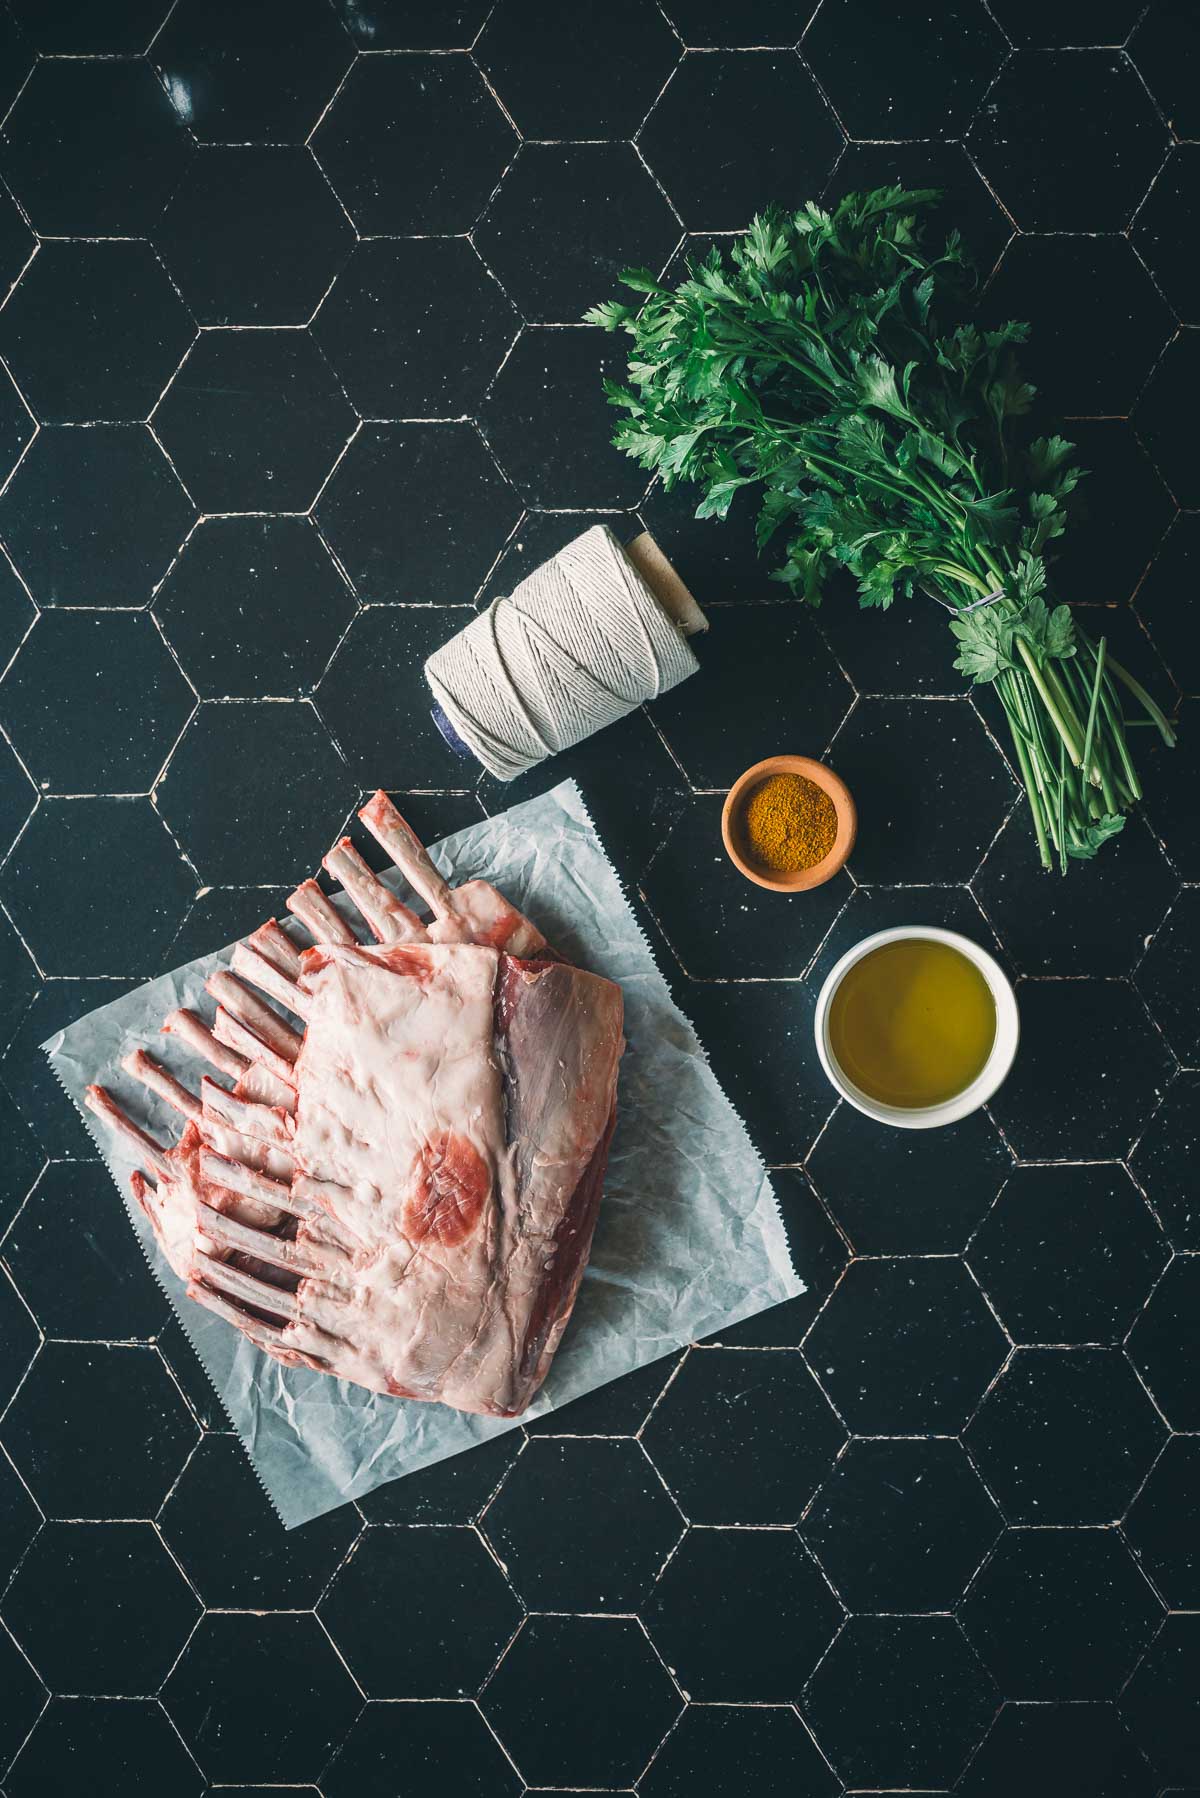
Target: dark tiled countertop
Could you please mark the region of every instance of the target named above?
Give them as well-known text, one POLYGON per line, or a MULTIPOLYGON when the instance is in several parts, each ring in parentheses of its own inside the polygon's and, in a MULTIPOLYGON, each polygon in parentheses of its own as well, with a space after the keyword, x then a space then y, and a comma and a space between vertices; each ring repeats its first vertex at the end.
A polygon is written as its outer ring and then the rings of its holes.
POLYGON ((901 1788, 982 1798, 1140 1798, 1200 1784, 1200 1295, 1197 747, 1200 335, 1200 13, 1180 0, 660 0, 473 0, 421 7, 399 0, 0 0, 0 1114, 0 1783, 8 1798, 295 1788, 335 1798, 515 1798, 528 1786, 688 1798, 796 1798, 901 1788), (578 776, 678 993, 777 1176, 807 1295, 495 1444, 284 1536, 137 1252, 105 1174, 35 1051, 58 1024, 255 923, 314 864, 367 786, 395 788, 423 831, 438 835, 570 772, 578 776), (1179 750, 1146 754, 1148 814, 1067 883, 1040 875, 990 709, 965 696, 934 610, 800 612, 754 561, 747 518, 702 528, 612 450, 598 380, 620 347, 575 322, 629 262, 676 268, 684 245, 744 226, 755 206, 892 180, 940 187, 991 276, 990 308, 1035 322, 1030 366, 1091 467, 1092 522, 1063 553, 1061 584, 1184 720, 1179 750), (420 664, 431 647, 597 516, 631 533, 641 516, 712 611, 711 674, 510 791, 472 778, 429 727, 420 664), (1017 1070, 990 1110, 943 1134, 887 1135, 832 1101, 809 1046, 814 987, 839 950, 874 927, 911 919, 948 923, 998 950, 1017 975, 1026 1036, 1017 1070), (752 759, 784 746, 829 753, 859 795, 864 830, 849 875, 791 907, 747 889, 715 849, 721 789, 752 759))

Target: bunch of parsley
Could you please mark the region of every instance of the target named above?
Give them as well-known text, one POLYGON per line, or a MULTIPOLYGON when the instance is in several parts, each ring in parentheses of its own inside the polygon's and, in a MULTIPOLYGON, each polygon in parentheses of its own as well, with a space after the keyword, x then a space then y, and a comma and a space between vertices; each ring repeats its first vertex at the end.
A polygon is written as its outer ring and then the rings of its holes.
POLYGON ((1067 527, 1070 496, 1083 475, 1062 437, 1033 437, 1025 424, 1034 395, 1012 355, 1028 328, 1015 322, 982 331, 964 314, 971 276, 957 232, 932 256, 924 251, 919 217, 940 195, 893 187, 848 196, 829 212, 811 203, 793 214, 770 209, 734 242, 727 258, 715 248, 673 289, 636 270, 622 277, 637 299, 594 306, 586 320, 631 336, 628 385, 607 382, 610 402, 626 413, 614 442, 670 488, 684 480, 702 488, 697 517, 723 517, 741 488, 759 488, 758 546, 782 536, 787 549, 774 577, 814 604, 834 571, 850 571, 864 607, 888 606, 897 594, 925 593, 950 608, 960 671, 976 683, 993 683, 1007 716, 1044 866, 1092 857, 1142 794, 1126 740, 1125 705, 1138 709, 1173 743, 1169 721, 1135 678, 1078 627, 1068 606, 1047 601, 1047 550, 1067 527))

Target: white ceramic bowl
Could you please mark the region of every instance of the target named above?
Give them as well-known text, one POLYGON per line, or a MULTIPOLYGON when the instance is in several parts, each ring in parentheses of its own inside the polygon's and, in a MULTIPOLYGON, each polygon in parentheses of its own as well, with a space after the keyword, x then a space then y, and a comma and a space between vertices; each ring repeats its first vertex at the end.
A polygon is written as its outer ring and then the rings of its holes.
POLYGON ((863 939, 840 958, 825 980, 818 996, 815 1018, 816 1043, 822 1066, 832 1085, 845 1100, 872 1119, 904 1129, 929 1129, 954 1123, 981 1107, 998 1089, 1012 1066, 1019 1040, 1019 1015, 1013 987, 995 959, 971 940, 955 932, 935 927, 907 926, 881 930, 863 939), (877 1101, 858 1088, 843 1072, 832 1050, 829 1035, 829 1016, 832 999, 848 970, 871 951, 894 941, 931 938, 954 947, 977 967, 987 981, 996 1009, 996 1031, 992 1049, 978 1077, 959 1093, 940 1104, 922 1107, 896 1107, 877 1101))

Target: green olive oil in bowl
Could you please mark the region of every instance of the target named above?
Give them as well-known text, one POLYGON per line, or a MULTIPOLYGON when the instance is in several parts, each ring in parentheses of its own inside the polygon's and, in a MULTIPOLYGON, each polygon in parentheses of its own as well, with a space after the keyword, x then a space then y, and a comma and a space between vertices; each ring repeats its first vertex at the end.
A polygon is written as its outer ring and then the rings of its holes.
POLYGON ((832 970, 817 1001, 817 1046, 825 1071, 844 1098, 880 1121, 906 1128, 926 1128, 954 1122, 987 1101, 1006 1075, 1016 1051, 1019 1029, 1015 999, 1009 982, 993 958, 967 938, 938 928, 884 930, 856 945, 832 970))
POLYGON ((830 1044, 843 1072, 869 1097, 892 1107, 922 1107, 942 1104, 964 1090, 984 1069, 996 1036, 996 1009, 988 983, 981 971, 952 945, 933 939, 913 937, 885 944, 855 962, 842 981, 829 1009, 830 1044))

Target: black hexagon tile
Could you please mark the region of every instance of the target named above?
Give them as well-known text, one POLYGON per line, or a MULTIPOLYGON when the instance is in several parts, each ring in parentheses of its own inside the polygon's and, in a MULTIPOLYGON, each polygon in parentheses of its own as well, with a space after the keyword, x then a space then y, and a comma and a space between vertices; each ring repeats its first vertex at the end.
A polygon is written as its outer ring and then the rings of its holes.
POLYGON ((368 1704, 320 1779, 323 1798, 392 1798, 397 1770, 402 1768, 407 1798, 442 1798, 450 1791, 458 1798, 517 1798, 522 1786, 521 1780, 473 1705, 464 1703, 368 1704))
POLYGON ((375 239, 360 243, 313 321, 313 332, 361 416, 371 419, 455 418, 473 411, 519 329, 519 319, 508 298, 467 240, 460 238, 375 239))
POLYGON ((1188 264, 1181 240, 1189 234, 1200 214, 1200 148, 1191 144, 1176 145, 1134 220, 1132 239, 1182 323, 1200 324, 1200 311, 1188 272, 1188 264))
POLYGON ((38 986, 27 1009, 4 1027, 8 1041, 0 1061, 0 1077, 36 1135, 37 1142, 47 1156, 95 1159, 96 1147, 73 1104, 68 1098, 38 1046, 56 1032, 88 1012, 127 994, 134 982, 103 978, 52 980, 38 986))
POLYGON ((606 140, 632 137, 680 55, 680 45, 652 0, 616 0, 601 13, 586 8, 562 9, 549 0, 506 0, 492 10, 473 52, 521 132, 528 138, 606 140))
POLYGON ((73 428, 43 427, 0 499, 0 534, 31 591, 41 607, 97 605, 116 608, 145 606, 195 517, 194 509, 150 431, 142 424, 73 428))
POLYGON ((1200 750, 1193 732, 1196 720, 1200 718, 1200 702, 1185 699, 1179 707, 1177 744, 1170 750, 1156 743, 1149 754, 1143 755, 1149 797, 1147 812, 1174 865, 1186 881, 1200 880, 1200 809, 1189 803, 1200 762, 1200 750))
POLYGON ((1167 1430, 1125 1357, 1116 1348, 1019 1348, 967 1428, 963 1439, 1010 1522, 1042 1525, 1108 1523, 1121 1517, 1163 1444, 1167 1430))
POLYGON ((36 609, 26 587, 5 555, 0 554, 0 667, 6 666, 31 625, 36 615, 36 609))
POLYGON ((638 1435, 669 1383, 683 1356, 677 1353, 667 1355, 592 1391, 541 1418, 526 1423, 525 1431, 528 1436, 605 1437, 630 1437, 638 1435))
POLYGON ((933 1439, 853 1440, 805 1514, 799 1530, 846 1604, 854 1612, 927 1612, 951 1610, 1001 1530, 1003 1520, 957 1441, 933 1439))
POLYGON ((794 1524, 845 1441, 845 1432, 798 1353, 790 1351, 709 1349, 692 1351, 642 1431, 643 1444, 690 1522, 703 1524, 794 1524), (744 1478, 747 1465, 755 1468, 753 1483, 744 1478))
POLYGON ((639 1775, 682 1708, 678 1693, 634 1618, 537 1616, 529 1618, 481 1697, 482 1709, 526 1781, 540 1786, 582 1780, 591 1785, 627 1784, 639 1775))
POLYGON ((5 1629, 0 1628, 0 1676, 5 1694, 5 1704, 0 1709, 0 1764, 6 1764, 25 1740, 46 1700, 45 1689, 5 1629))
POLYGON ((287 330, 213 330, 202 333, 156 409, 153 425, 197 504, 206 512, 306 511, 355 427, 355 415, 322 356, 306 333, 287 330))
POLYGON ((312 139, 312 147, 362 236, 460 234, 470 229, 516 149, 517 137, 473 62, 466 57, 414 55, 360 58, 312 139))
POLYGON ((1124 1520, 1124 1534, 1140 1564, 1173 1610, 1200 1610, 1200 1440, 1193 1436, 1172 1436, 1124 1520))
POLYGON ((1176 1256, 1152 1294, 1146 1308, 1135 1324, 1128 1341, 1128 1352, 1173 1429, 1183 1431, 1200 1431, 1200 1395, 1194 1375, 1200 1348, 1200 1257, 1190 1254, 1176 1256))
POLYGON ((1167 1616, 1160 1633, 1122 1695, 1121 1707, 1136 1741, 1160 1777, 1172 1780, 1171 1790, 1184 1798, 1183 1783, 1189 1781, 1188 1792, 1193 1791, 1200 1748, 1200 1707, 1196 1696, 1200 1683, 1200 1616, 1188 1614, 1167 1616))
POLYGON ((1130 1165, 1175 1246, 1180 1249, 1200 1249, 1200 1215, 1197 1211, 1197 1193, 1192 1171, 1200 1138, 1200 1075, 1183 1074, 1172 1084, 1161 1107, 1151 1118, 1130 1159, 1130 1165))
POLYGON ((520 516, 520 503, 471 423, 456 423, 363 425, 318 501, 316 514, 320 527, 355 584, 361 601, 428 605, 471 602, 502 543, 520 516))
POLYGON ((0 1432, 9 1454, 47 1515, 67 1519, 149 1517, 155 1513, 198 1438, 198 1432, 162 1362, 151 1347, 46 1342, 8 1412, 0 1432))
POLYGON ((926 15, 915 14, 900 0, 835 0, 819 9, 803 40, 802 51, 853 139, 924 139, 959 136, 1002 63, 1008 46, 981 0, 952 0, 926 15), (931 82, 928 73, 933 66, 944 72, 944 78, 931 82))
POLYGON ((1007 63, 970 128, 967 143, 982 172, 1023 231, 1121 231, 1146 192, 1167 148, 1167 132, 1135 71, 1118 51, 1100 49, 1068 52, 1020 51, 1007 63))
POLYGON ((205 1435, 158 1515, 162 1534, 207 1607, 221 1609, 304 1609, 313 1606, 355 1538, 360 1525, 352 1507, 346 1506, 315 1519, 298 1534, 287 1534, 236 1437, 205 1435), (215 1515, 223 1519, 221 1531, 212 1530, 215 1515))
POLYGON ((473 1446, 471 1450, 378 1487, 357 1502, 368 1523, 407 1525, 466 1525, 474 1522, 489 1503, 522 1448, 521 1432, 511 1432, 473 1446))
POLYGON ((29 39, 44 55, 82 56, 137 55, 143 53, 158 31, 170 7, 161 0, 129 0, 111 12, 72 0, 48 7, 36 0, 15 0, 10 10, 29 39))
POLYGON ((363 786, 389 788, 466 786, 476 779, 477 763, 461 760, 449 747, 429 717, 432 701, 423 674, 425 658, 468 623, 472 612, 460 607, 371 607, 358 614, 316 690, 316 706, 363 786), (389 669, 389 685, 380 691, 376 671, 385 664, 389 669))
MULTIPOLYGON (((1053 546, 1051 577, 1057 594, 1066 600, 1121 604, 1132 597, 1175 514, 1172 498, 1128 419, 1072 419, 1064 432, 1076 446, 1080 464, 1089 471, 1071 496, 1069 529, 1053 546)), ((1080 615, 1089 631, 1101 620, 1096 613, 1080 615)), ((1108 647, 1117 654, 1115 641, 1108 647)))
POLYGON ((709 48, 720 46, 792 47, 814 12, 807 0, 750 0, 733 10, 720 0, 669 0, 663 9, 688 47, 709 48))
POLYGON ((1155 1789, 1150 1772, 1113 1706, 1093 1704, 1050 1705, 1006 1704, 955 1790, 963 1798, 1009 1798, 1016 1792, 1034 1793, 1057 1786, 1065 1776, 1090 1798, 1152 1798, 1155 1789))
POLYGON ((152 1700, 115 1700, 53 1697, 4 1781, 11 1798, 37 1798, 71 1789, 84 1766, 95 1798, 125 1798, 140 1782, 175 1798, 200 1798, 204 1780, 160 1705, 152 1700))
POLYGON ((351 776, 314 709, 309 703, 237 702, 226 704, 207 702, 196 712, 156 791, 159 808, 199 869, 204 880, 243 885, 300 880, 309 876, 343 825, 356 794, 351 776))
POLYGON ((632 146, 624 143, 530 144, 523 146, 474 233, 475 244, 527 321, 575 324, 587 308, 613 291, 623 270, 642 267, 659 274, 682 233, 678 219, 632 146), (546 221, 570 212, 573 223, 569 240, 546 231, 546 221))
POLYGON ((138 1696, 157 1692, 201 1613, 199 1603, 149 1522, 47 1523, 23 1561, 4 1599, 4 1620, 51 1691, 138 1696))
POLYGON ((1135 976, 1135 982, 1181 1063, 1194 1068, 1200 1060, 1200 1007, 1197 984, 1200 973, 1200 945, 1197 938, 1197 922, 1200 915, 1200 889, 1186 886, 1178 895, 1166 919, 1154 937, 1135 976))
POLYGON ((0 1381, 0 1403, 6 1405, 18 1388, 38 1349, 39 1343, 39 1329, 31 1313, 6 1271, 0 1266, 0 1343, 4 1358, 4 1371, 0 1381))
POLYGON ((488 0, 453 0, 430 11, 413 5, 411 0, 376 0, 368 11, 356 0, 334 0, 334 9, 355 42, 362 50, 445 50, 469 48, 477 37, 490 9, 488 0))
POLYGON ((363 1705, 361 1695, 312 1614, 206 1613, 162 1690, 164 1705, 210 1781, 282 1780, 290 1784, 314 1778, 349 1731, 363 1705))
POLYGON ((486 1510, 482 1529, 520 1595, 532 1609, 551 1611, 633 1611, 641 1603, 683 1530, 680 1514, 646 1456, 634 1441, 566 1441, 545 1439, 532 1441, 486 1510))
POLYGON ((0 737, 0 852, 6 853, 33 809, 35 793, 27 772, 4 739, 0 737))
POLYGON ((36 242, 21 211, 6 190, 0 191, 0 295, 5 295, 18 278, 31 257, 36 246, 36 242))
POLYGON ((205 1369, 173 1311, 156 1337, 158 1350, 171 1378, 197 1422, 206 1430, 223 1431, 230 1427, 229 1419, 205 1369))
POLYGON ((476 1533, 467 1529, 415 1530, 373 1525, 361 1538, 320 1604, 320 1616, 364 1691, 371 1698, 456 1698, 475 1694, 519 1625, 522 1607, 476 1533), (403 1612, 409 1622, 403 1631, 390 1630, 387 1620, 403 1612))
POLYGON ((953 667, 954 646, 945 609, 921 594, 911 600, 898 599, 886 610, 865 615, 848 583, 845 590, 831 592, 816 615, 819 632, 861 694, 958 698, 962 689, 961 677, 953 667))
MULTIPOLYGON (((769 577, 780 558, 768 548, 760 554, 755 537, 756 506, 748 493, 738 492, 725 520, 695 518, 701 489, 683 484, 667 493, 656 480, 638 508, 639 516, 704 608, 716 602, 767 602, 789 605, 791 601, 787 588, 769 577)), ((687 244, 705 251, 712 238, 689 239, 687 244)))
POLYGON ((960 1614, 967 1634, 1009 1698, 1035 1701, 1113 1698, 1158 1628, 1164 1612, 1114 1529, 1010 1529, 970 1590, 960 1614))
POLYGON ((788 51, 716 51, 686 56, 659 97, 637 141, 689 231, 728 231, 745 229, 754 213, 783 196, 792 196, 797 203, 821 190, 845 139, 809 71, 788 51), (774 128, 774 120, 787 116, 793 127, 781 137, 774 128), (719 159, 710 154, 714 140, 723 145, 719 159), (730 132, 729 120, 738 119, 737 132, 730 132))
POLYGON ((845 1616, 821 1572, 793 1531, 774 1529, 701 1529, 690 1531, 665 1570, 641 1614, 657 1646, 684 1693, 692 1700, 777 1702, 795 1700, 845 1616), (720 1616, 720 1628, 712 1628, 712 1618, 720 1616))
POLYGON ((642 878, 641 889, 683 969, 694 979, 801 976, 827 932, 853 890, 845 873, 804 895, 802 909, 790 911, 781 929, 781 895, 754 886, 734 867, 720 840, 723 795, 692 796, 642 878), (705 894, 703 906, 695 903, 700 892, 705 894))
POLYGON ((805 1356, 850 1428, 858 1434, 956 1434, 972 1411, 1007 1354, 1006 1338, 959 1259, 941 1257, 853 1261, 806 1340, 805 1356))
POLYGON ((1030 343, 1020 350, 1021 367, 1038 388, 1039 403, 1063 415, 1127 414, 1174 327, 1173 315, 1126 238, 1118 236, 1020 236, 1013 239, 987 292, 984 304, 990 319, 1022 319, 1031 325, 1030 343), (1084 291, 1092 301, 1083 312, 1069 298, 1084 291))
POLYGON ((562 509, 616 509, 635 505, 647 486, 647 477, 633 462, 613 451, 614 414, 604 398, 602 378, 623 376, 625 354, 605 333, 589 328, 530 327, 524 330, 498 373, 480 416, 485 434, 506 473, 529 505, 562 509))
POLYGON ((1026 1166, 1015 1169, 971 1244, 966 1258, 1014 1340, 1019 1344, 1112 1343, 1122 1339, 1169 1256, 1168 1242, 1124 1168, 1117 1164, 1026 1166))
POLYGON ((195 704, 195 696, 150 618, 139 613, 58 609, 43 614, 0 683, 0 718, 41 790, 56 793, 148 793, 195 704))
POLYGON ((0 895, 46 975, 67 976, 98 973, 118 976, 151 972, 181 920, 195 890, 197 881, 148 798, 80 798, 43 800, 0 876, 0 895), (78 895, 80 888, 98 893, 108 890, 115 865, 134 876, 81 926, 78 895))
POLYGON ((1022 981, 1017 991, 1022 1029, 1021 1050, 1011 1074, 990 1104, 1018 1157, 1028 1160, 1117 1157, 1126 1152, 1157 1105, 1173 1069, 1167 1048, 1129 984, 1113 979, 1038 979, 1022 981), (1078 1053, 1079 1044, 1087 1044, 1086 1057, 1078 1053))
POLYGON ((305 139, 352 61, 353 45, 322 0, 262 0, 249 10, 236 0, 181 0, 152 46, 152 59, 181 118, 200 141, 298 143, 305 139))
POLYGON ((311 692, 356 610, 353 595, 308 518, 227 517, 203 520, 184 547, 155 601, 155 615, 199 692, 206 697, 288 696, 311 692))
POLYGON ((16 1566, 40 1528, 42 1520, 35 1502, 7 1456, 0 1452, 0 1571, 5 1579, 16 1566))
POLYGON ((713 688, 708 705, 700 703, 696 686, 685 683, 649 705, 651 715, 696 787, 727 788, 751 764, 776 752, 801 753, 822 759, 854 700, 853 689, 838 669, 810 614, 795 606, 752 606, 712 608, 709 632, 695 647, 702 666, 698 682, 706 678, 713 688))
POLYGON ((751 1789, 757 1798, 823 1798, 838 1790, 838 1782, 793 1708, 784 1706, 743 1706, 691 1704, 638 1785, 643 1798, 694 1798, 703 1790, 721 1796, 751 1789))
POLYGON ((708 1049, 714 1070, 728 1097, 746 1123, 758 1150, 771 1163, 799 1162, 805 1156, 834 1107, 836 1097, 821 1071, 813 1034, 814 993, 810 983, 794 981, 732 982, 710 984, 693 982, 678 986, 676 998, 708 1049))
POLYGON ((1183 328, 1171 342, 1153 372, 1132 416, 1137 430, 1180 506, 1189 507, 1200 505, 1200 483, 1188 445, 1188 437, 1183 418, 1200 386, 1200 329, 1183 328))
POLYGON ((1197 106, 1195 80, 1200 68, 1200 24, 1188 8, 1176 6, 1160 6, 1147 9, 1129 39, 1129 53, 1178 137, 1193 138, 1200 136, 1200 110, 1197 106))
POLYGON ((0 472, 5 478, 15 466, 34 433, 35 423, 27 405, 6 371, 0 368, 0 456, 0 472))
POLYGON ((879 1181, 880 1158, 886 1140, 879 1125, 848 1105, 840 1105, 806 1162, 810 1177, 858 1254, 934 1254, 961 1251, 1009 1171, 1011 1160, 993 1124, 981 1111, 948 1128, 930 1132, 908 1131, 902 1140, 888 1142, 888 1179, 879 1181))
POLYGON ((91 1338, 112 1340, 149 1339, 160 1329, 168 1313, 165 1297, 150 1273, 107 1169, 101 1163, 57 1162, 46 1167, 3 1243, 2 1253, 31 1310, 48 1336, 70 1339, 91 1338))
POLYGON ((0 131, 0 171, 41 237, 131 237, 148 235, 184 170, 192 146, 178 114, 150 67, 143 61, 66 57, 41 61, 0 131))
POLYGON ((1163 919, 1178 889, 1178 880, 1142 817, 1129 818, 1116 841, 1088 868, 1089 904, 1082 909, 1056 871, 1046 873, 1039 865, 1026 803, 1022 800, 1008 820, 973 881, 974 890, 1016 964, 1027 974, 1125 974, 1145 955, 1147 943, 1163 919))
MULTIPOLYGON (((5 1090, 0 1085, 0 1127, 4 1127, 5 1165, 0 1184, 0 1228, 7 1228, 37 1176, 44 1157, 29 1127, 5 1090)), ((31 1000, 37 981, 31 962, 11 925, 5 921, 4 933, 0 933, 0 941, 14 958, 22 956, 29 971, 29 985, 18 985, 6 966, 4 988, 0 995, 8 1021, 5 1030, 12 1030, 14 1019, 19 1018, 31 1000)))
POLYGON ((309 152, 300 146, 208 146, 200 147, 152 235, 172 277, 201 325, 301 325, 310 318, 353 246, 353 229, 309 152))
POLYGON ((770 1177, 778 1201, 795 1267, 802 1269, 806 1292, 719 1332, 715 1340, 728 1347, 798 1347, 812 1321, 833 1288, 847 1260, 850 1250, 804 1173, 800 1169, 781 1168, 772 1171, 770 1177))
POLYGON ((151 247, 144 242, 58 241, 44 244, 0 314, 0 349, 42 423, 145 420, 195 334, 194 325, 151 247), (64 341, 73 346, 69 357, 62 354, 64 341))
POLYGON ((998 1698, 996 1687, 952 1618, 932 1617, 852 1617, 814 1676, 802 1705, 804 1714, 836 1771, 853 1786, 904 1787, 951 1784, 994 1713, 998 1698))
POLYGON ((856 798, 861 823, 851 865, 857 880, 903 883, 969 879, 1012 805, 1015 788, 971 706, 961 702, 873 698, 861 700, 836 738, 829 758, 856 798))
POLYGON ((824 192, 826 204, 851 192, 898 184, 911 189, 933 189, 942 197, 928 216, 927 230, 935 243, 952 229, 960 232, 967 254, 982 276, 992 268, 1012 235, 1013 223, 982 179, 961 144, 927 141, 851 143, 847 146, 824 192))
POLYGON ((1136 594, 1135 610, 1148 630, 1161 656, 1184 691, 1195 691, 1200 682, 1197 666, 1200 638, 1187 608, 1179 605, 1178 596, 1195 577, 1195 572, 1200 563, 1200 519, 1193 513, 1178 514, 1136 594))

